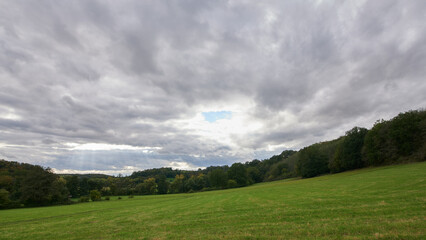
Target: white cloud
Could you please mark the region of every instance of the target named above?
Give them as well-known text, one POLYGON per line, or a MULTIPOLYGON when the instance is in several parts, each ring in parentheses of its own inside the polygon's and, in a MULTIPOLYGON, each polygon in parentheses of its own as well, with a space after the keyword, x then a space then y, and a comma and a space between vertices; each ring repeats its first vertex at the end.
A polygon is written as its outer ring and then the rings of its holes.
POLYGON ((156 150, 160 150, 163 148, 159 147, 142 147, 126 145, 107 144, 103 143, 86 143, 82 144, 74 143, 65 143, 65 146, 70 147, 68 150, 79 150, 100 151, 105 151, 120 150, 124 150, 141 151, 145 153, 150 153, 156 150))

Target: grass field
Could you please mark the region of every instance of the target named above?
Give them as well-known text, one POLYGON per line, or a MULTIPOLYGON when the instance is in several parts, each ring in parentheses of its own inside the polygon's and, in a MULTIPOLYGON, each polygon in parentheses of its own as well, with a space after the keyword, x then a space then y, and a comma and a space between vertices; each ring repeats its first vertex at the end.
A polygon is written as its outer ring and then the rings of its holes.
POLYGON ((132 200, 125 197, 121 200, 116 200, 61 206, 0 211, 0 239, 426 239, 426 162, 412 164, 366 169, 302 180, 289 180, 258 184, 245 188, 189 194, 181 194, 150 196, 135 196, 132 200))

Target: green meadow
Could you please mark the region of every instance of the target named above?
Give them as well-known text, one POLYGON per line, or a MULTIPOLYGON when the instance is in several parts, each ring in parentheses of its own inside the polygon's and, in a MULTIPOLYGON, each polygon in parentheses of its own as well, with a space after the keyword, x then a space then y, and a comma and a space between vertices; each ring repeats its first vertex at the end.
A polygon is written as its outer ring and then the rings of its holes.
POLYGON ((192 239, 426 239, 426 162, 365 169, 307 179, 295 179, 257 184, 249 187, 199 193, 125 197, 119 201, 115 196, 109 201, 93 202, 62 206, 4 210, 0 211, 0 239, 192 239))

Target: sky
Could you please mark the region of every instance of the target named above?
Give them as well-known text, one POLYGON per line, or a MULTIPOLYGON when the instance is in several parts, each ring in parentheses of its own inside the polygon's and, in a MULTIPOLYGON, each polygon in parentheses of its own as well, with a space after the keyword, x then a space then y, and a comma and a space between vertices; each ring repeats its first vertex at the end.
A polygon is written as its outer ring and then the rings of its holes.
POLYGON ((371 128, 376 120, 392 118, 401 112, 424 108, 426 104, 426 2, 422 0, 320 1, 278 0, 274 1, 216 0, 145 1, 135 0, 12 1, 0 0, 0 159, 29 163, 50 167, 57 173, 81 173, 130 174, 134 171, 162 167, 193 169, 268 158, 287 149, 297 150, 311 144, 336 138, 355 126, 371 128))

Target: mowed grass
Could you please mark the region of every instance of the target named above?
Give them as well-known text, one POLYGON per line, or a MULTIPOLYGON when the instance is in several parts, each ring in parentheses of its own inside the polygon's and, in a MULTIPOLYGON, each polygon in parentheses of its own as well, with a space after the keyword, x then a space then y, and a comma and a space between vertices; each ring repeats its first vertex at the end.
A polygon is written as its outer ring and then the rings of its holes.
POLYGON ((364 169, 309 179, 289 180, 258 184, 244 188, 189 194, 181 194, 150 196, 136 196, 130 199, 126 197, 120 200, 87 203, 64 206, 8 210, 0 211, 0 239, 426 239, 426 162, 403 165, 364 169))

